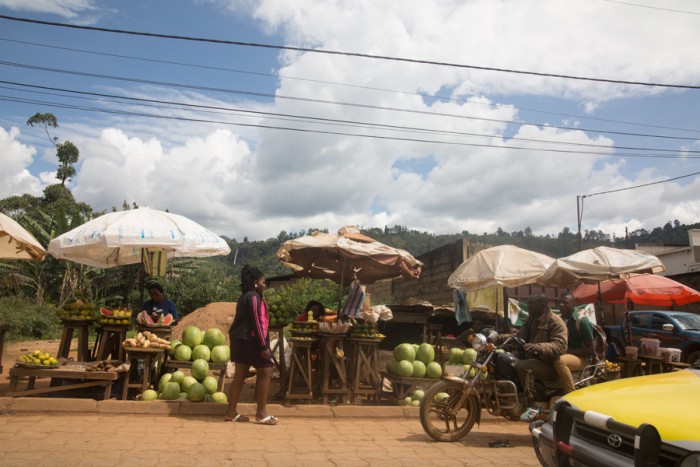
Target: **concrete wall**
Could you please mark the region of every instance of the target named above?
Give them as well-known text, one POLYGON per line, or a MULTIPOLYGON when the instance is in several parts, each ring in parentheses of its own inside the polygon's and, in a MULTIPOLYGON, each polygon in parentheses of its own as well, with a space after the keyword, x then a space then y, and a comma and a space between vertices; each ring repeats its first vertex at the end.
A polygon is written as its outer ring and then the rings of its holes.
POLYGON ((406 303, 412 298, 429 302, 434 305, 452 305, 452 296, 453 290, 447 286, 447 279, 461 263, 478 251, 493 246, 463 239, 453 243, 439 248, 417 257, 424 264, 420 278, 416 280, 412 280, 400 278, 391 280, 383 281, 367 286, 367 290, 371 295, 372 304, 401 304, 406 303))

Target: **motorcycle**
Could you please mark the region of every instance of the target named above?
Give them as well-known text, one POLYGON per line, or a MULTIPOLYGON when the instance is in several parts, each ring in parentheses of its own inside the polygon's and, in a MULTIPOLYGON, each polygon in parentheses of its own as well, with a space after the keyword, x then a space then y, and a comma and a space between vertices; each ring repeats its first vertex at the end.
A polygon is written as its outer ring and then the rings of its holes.
MULTIPOLYGON (((519 359, 518 355, 524 357, 524 341, 516 336, 509 336, 499 348, 488 340, 495 341, 498 335, 494 333, 488 338, 482 334, 475 334, 471 346, 477 353, 477 358, 464 371, 462 376, 445 376, 427 389, 420 406, 420 421, 427 434, 437 441, 454 442, 466 436, 475 424, 480 424, 482 409, 494 416, 501 416, 511 421, 519 420, 521 415, 532 401, 527 399, 522 388, 514 365, 519 359)), ((580 372, 574 373, 575 385, 576 389, 605 380, 605 361, 590 364, 580 372)), ((535 380, 534 402, 549 407, 549 402, 552 398, 562 394, 562 384, 558 379, 550 381, 535 380)))

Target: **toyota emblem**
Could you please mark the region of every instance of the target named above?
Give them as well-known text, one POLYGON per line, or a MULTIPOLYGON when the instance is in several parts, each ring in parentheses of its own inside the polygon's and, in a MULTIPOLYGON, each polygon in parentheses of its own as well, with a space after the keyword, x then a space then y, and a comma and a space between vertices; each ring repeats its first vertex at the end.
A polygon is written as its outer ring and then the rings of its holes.
POLYGON ((611 434, 607 437, 607 441, 610 446, 614 448, 618 448, 620 447, 622 443, 622 439, 619 435, 615 434, 611 434))

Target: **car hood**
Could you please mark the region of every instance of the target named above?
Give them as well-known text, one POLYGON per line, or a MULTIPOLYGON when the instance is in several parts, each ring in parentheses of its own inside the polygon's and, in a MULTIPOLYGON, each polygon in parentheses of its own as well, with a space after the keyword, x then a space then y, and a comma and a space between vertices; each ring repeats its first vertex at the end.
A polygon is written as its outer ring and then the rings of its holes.
POLYGON ((655 426, 664 442, 688 449, 700 450, 700 432, 698 425, 700 418, 700 405, 697 401, 700 393, 700 370, 689 369, 670 373, 623 379, 595 385, 568 394, 563 398, 582 411, 593 411, 607 415, 620 422, 634 426, 647 423, 655 426))

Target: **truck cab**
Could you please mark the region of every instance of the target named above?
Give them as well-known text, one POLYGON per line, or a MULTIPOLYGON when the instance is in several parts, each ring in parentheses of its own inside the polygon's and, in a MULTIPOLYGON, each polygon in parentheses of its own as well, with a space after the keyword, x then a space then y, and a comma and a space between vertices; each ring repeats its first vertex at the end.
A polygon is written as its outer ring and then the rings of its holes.
POLYGON ((626 343, 626 316, 623 315, 621 325, 607 327, 613 340, 617 341, 622 346, 630 345, 639 347, 642 338, 658 339, 661 347, 681 349, 681 361, 692 364, 700 358, 700 315, 692 313, 668 310, 645 310, 643 311, 630 311, 629 314, 632 343, 626 343))

